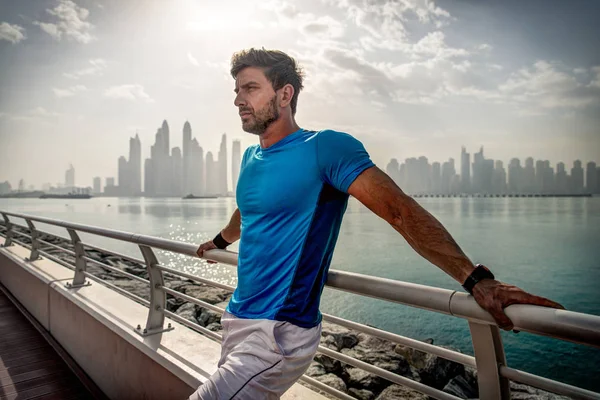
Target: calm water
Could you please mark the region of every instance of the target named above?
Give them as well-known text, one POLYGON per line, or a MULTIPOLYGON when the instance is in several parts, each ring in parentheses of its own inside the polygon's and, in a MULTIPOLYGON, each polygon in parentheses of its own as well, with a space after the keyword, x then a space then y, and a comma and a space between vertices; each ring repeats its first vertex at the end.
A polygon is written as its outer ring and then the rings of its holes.
MULTIPOLYGON (((562 303, 569 310, 600 316, 600 197, 588 198, 441 198, 419 199, 420 203, 442 222, 472 260, 487 264, 499 279, 519 286, 526 290, 562 303)), ((0 209, 60 219, 195 243, 210 239, 228 220, 235 207, 234 199, 206 199, 200 200, 95 198, 90 200, 0 199, 0 209)), ((351 200, 343 224, 333 261, 332 268, 451 289, 462 289, 456 282, 415 253, 398 233, 360 204, 351 200)), ((326 289, 322 300, 321 311, 375 326, 417 339, 434 338, 435 343, 454 347, 472 355, 468 325, 464 320, 408 307, 326 289)), ((600 350, 524 333, 515 334, 502 332, 509 366, 600 392, 600 350)), ((211 265, 187 257, 161 253, 159 259, 164 263, 230 284, 236 284, 235 268, 222 265, 211 265)), ((140 257, 136 246, 83 234, 82 240, 140 257)), ((40 229, 67 236, 66 231, 41 224, 40 229)), ((230 249, 237 251, 236 244, 230 249)))

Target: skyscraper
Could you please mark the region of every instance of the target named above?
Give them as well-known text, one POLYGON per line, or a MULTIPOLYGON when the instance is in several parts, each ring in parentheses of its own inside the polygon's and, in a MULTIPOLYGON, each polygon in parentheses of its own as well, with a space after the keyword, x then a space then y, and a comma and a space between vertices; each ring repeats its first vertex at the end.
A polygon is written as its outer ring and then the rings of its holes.
POLYGON ((586 192, 589 193, 596 193, 597 191, 597 167, 595 162, 588 162, 586 166, 586 192))
POLYGON ((470 161, 470 154, 466 152, 464 145, 461 150, 461 191, 465 193, 470 193, 471 189, 470 161))
POLYGON ((506 193, 506 172, 503 165, 502 161, 498 160, 495 163, 495 168, 493 172, 492 193, 497 194, 506 193))
POLYGON ((583 192, 584 181, 583 176, 584 172, 582 166, 582 162, 579 160, 575 160, 573 166, 571 170, 571 189, 570 187, 572 193, 579 194, 583 192))
POLYGON ((96 195, 97 194, 101 193, 102 189, 101 188, 101 178, 99 177, 94 177, 93 180, 93 191, 96 195))
POLYGON ((225 132, 222 136, 219 153, 218 154, 218 163, 217 172, 218 180, 217 193, 221 195, 226 195, 228 191, 228 175, 227 171, 228 167, 227 158, 227 150, 226 135, 225 132))
POLYGON ((529 194, 535 193, 536 189, 536 182, 534 164, 534 160, 532 157, 528 157, 525 161, 525 166, 521 180, 522 184, 522 191, 529 194))
POLYGON ((389 162, 386 167, 386 172, 390 177, 396 184, 400 185, 399 163, 398 163, 397 159, 393 158, 389 162))
POLYGON ((66 171, 65 176, 65 187, 69 190, 75 187, 75 170, 72 164, 71 164, 68 170, 66 171))
POLYGON ((567 194, 569 190, 569 185, 568 176, 566 172, 565 166, 566 165, 562 162, 557 163, 557 168, 555 182, 555 190, 556 194, 567 194))
POLYGON ((130 195, 130 185, 129 178, 128 163, 125 157, 121 156, 118 160, 118 191, 119 195, 126 196, 130 195))
POLYGON ((441 192, 441 165, 439 162, 435 162, 432 164, 431 173, 431 193, 438 194, 441 192))
POLYGON ((232 191, 235 195, 240 172, 241 162, 241 142, 238 140, 234 140, 232 144, 232 191))
POLYGON ((523 189, 523 172, 520 164, 520 160, 518 158, 514 158, 509 162, 508 173, 508 193, 520 193, 523 189))
POLYGON ((130 145, 129 151, 128 170, 129 190, 130 194, 136 196, 140 195, 142 192, 142 177, 141 173, 142 163, 141 142, 137 133, 134 138, 130 138, 129 147, 130 145))
POLYGON ((183 165, 182 177, 183 193, 188 194, 191 192, 193 179, 191 175, 193 174, 192 166, 193 162, 191 155, 192 132, 190 123, 186 121, 183 127, 183 139, 182 143, 183 157, 182 161, 183 165))
POLYGON ((218 168, 216 168, 215 161, 214 163, 212 152, 208 151, 206 155, 206 195, 214 195, 218 194, 219 189, 218 180, 219 176, 218 175, 218 168))
POLYGON ((170 170, 172 174, 171 177, 171 182, 170 189, 168 194, 178 196, 178 197, 182 196, 183 185, 182 174, 183 166, 181 150, 179 147, 175 147, 172 149, 171 162, 171 166, 170 170))
POLYGON ((190 147, 191 167, 191 172, 189 176, 190 182, 189 193, 196 195, 206 195, 205 171, 203 151, 195 137, 191 142, 190 147))

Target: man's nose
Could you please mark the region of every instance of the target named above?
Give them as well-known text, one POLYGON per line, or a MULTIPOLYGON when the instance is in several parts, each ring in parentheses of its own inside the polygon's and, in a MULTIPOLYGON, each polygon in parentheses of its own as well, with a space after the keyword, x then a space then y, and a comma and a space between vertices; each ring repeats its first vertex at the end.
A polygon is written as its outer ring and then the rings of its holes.
POLYGON ((246 103, 242 96, 241 97, 241 93, 238 93, 235 98, 234 100, 234 104, 236 107, 245 106, 246 104, 246 103))

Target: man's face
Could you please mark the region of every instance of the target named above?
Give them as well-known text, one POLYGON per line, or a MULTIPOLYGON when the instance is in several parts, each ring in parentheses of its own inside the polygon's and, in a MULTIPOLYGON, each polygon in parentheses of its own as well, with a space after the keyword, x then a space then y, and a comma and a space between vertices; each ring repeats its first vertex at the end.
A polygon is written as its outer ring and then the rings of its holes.
POLYGON ((237 73, 235 87, 236 97, 234 103, 239 110, 239 114, 241 118, 243 131, 259 135, 263 134, 272 123, 279 119, 280 116, 277 101, 277 95, 272 86, 260 68, 248 67, 237 73))

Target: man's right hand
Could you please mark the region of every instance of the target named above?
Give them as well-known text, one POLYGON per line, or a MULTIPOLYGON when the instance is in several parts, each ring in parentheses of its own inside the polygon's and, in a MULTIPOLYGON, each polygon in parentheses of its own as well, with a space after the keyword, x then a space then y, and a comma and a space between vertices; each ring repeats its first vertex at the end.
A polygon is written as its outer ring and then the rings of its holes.
MULTIPOLYGON (((212 240, 210 240, 200 245, 197 251, 196 252, 198 256, 202 258, 205 251, 210 250, 217 249, 217 246, 214 244, 212 240)), ((209 263, 217 263, 216 261, 208 260, 206 261, 209 263)))

